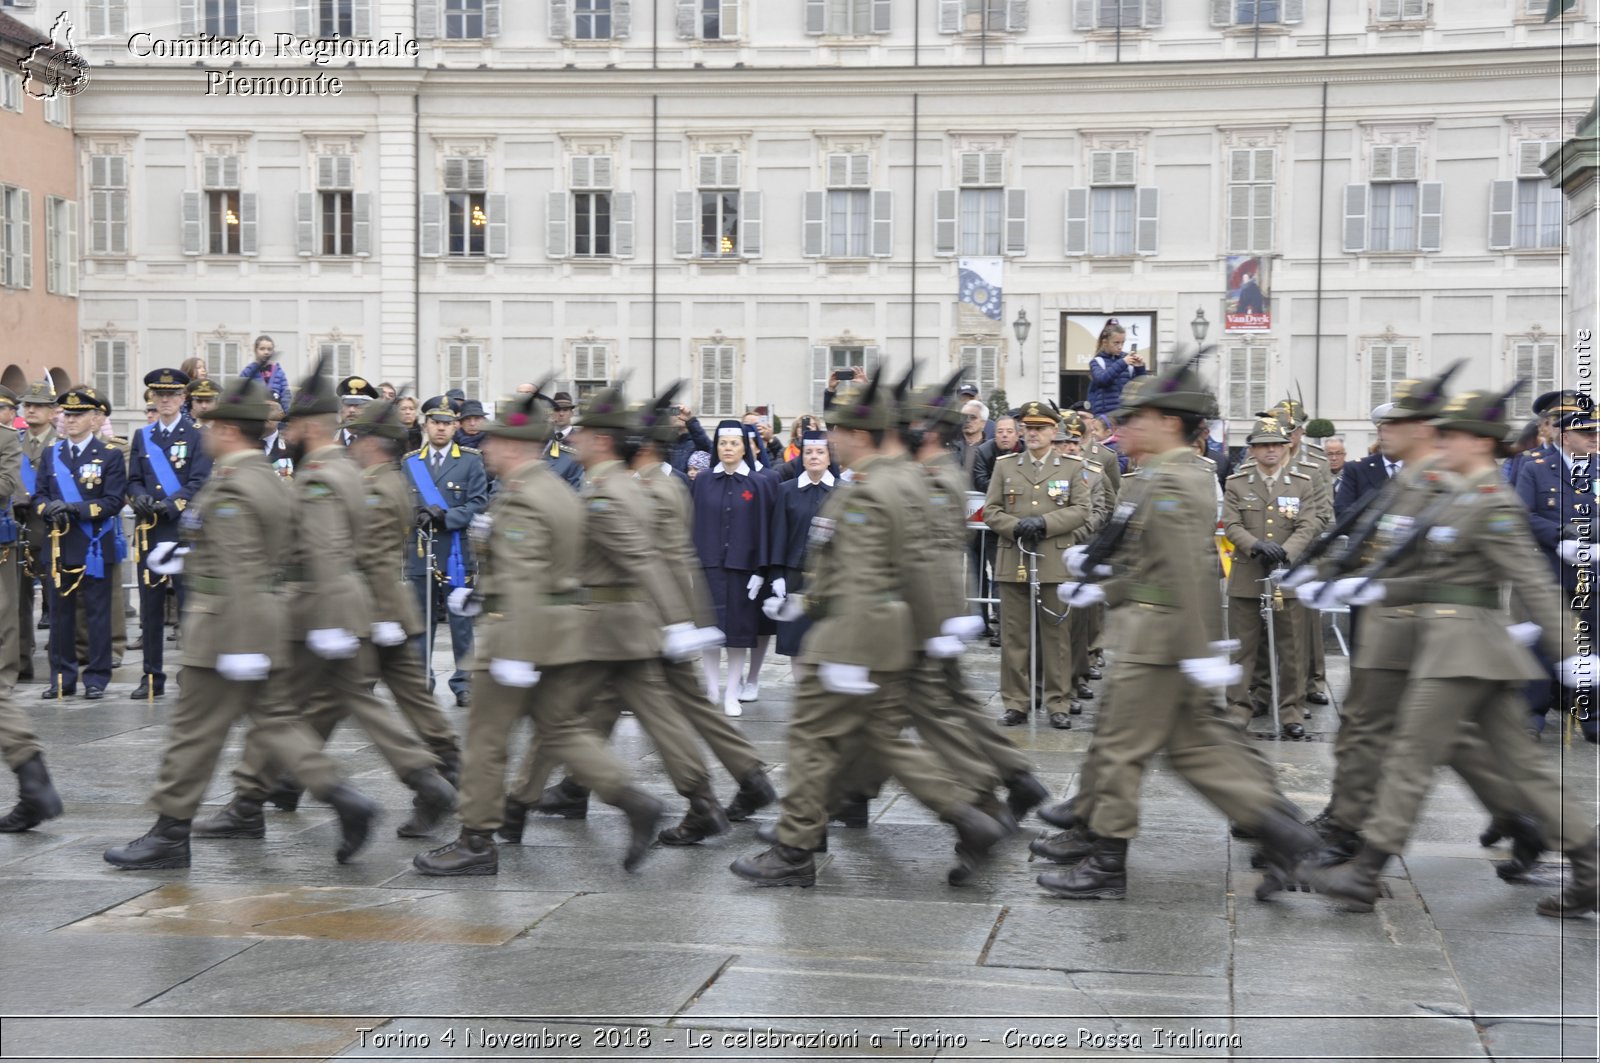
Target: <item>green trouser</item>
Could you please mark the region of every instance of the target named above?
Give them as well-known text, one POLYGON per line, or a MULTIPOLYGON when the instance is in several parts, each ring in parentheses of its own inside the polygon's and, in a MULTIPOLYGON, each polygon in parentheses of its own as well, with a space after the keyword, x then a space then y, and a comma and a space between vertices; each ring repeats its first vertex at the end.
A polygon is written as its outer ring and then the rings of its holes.
POLYGON ((1476 723, 1486 749, 1492 750, 1499 777, 1515 795, 1516 809, 1537 818, 1549 847, 1565 852, 1593 843, 1595 824, 1586 808, 1563 794, 1561 777, 1543 762, 1526 730, 1526 707, 1519 681, 1460 678, 1413 679, 1404 690, 1404 703, 1378 786, 1374 808, 1362 831, 1367 844, 1382 853, 1402 853, 1438 767, 1450 763, 1464 723, 1476 723))
MULTIPOLYGON (((316 655, 302 642, 294 643, 291 657, 293 673, 290 685, 294 703, 301 708, 303 720, 325 741, 343 719, 353 716, 402 782, 417 772, 438 769, 441 762, 407 730, 385 702, 376 695, 367 683, 373 658, 371 644, 365 639, 356 659, 329 660, 316 655)), ((267 750, 251 732, 240 761, 233 774, 236 792, 242 797, 261 801, 275 788, 279 774, 271 771, 267 750)), ((310 788, 308 781, 297 776, 299 783, 310 788)))
POLYGON ((1097 763, 1093 778, 1094 792, 1089 823, 1092 833, 1109 838, 1134 838, 1138 832, 1139 791, 1146 766, 1157 753, 1165 750, 1174 770, 1231 820, 1251 829, 1259 825, 1266 812, 1280 803, 1280 797, 1240 747, 1238 734, 1208 705, 1206 692, 1183 676, 1177 666, 1118 662, 1109 676, 1107 697, 1117 705, 1116 711, 1101 714, 1094 739, 1097 763))
POLYGON ((290 676, 281 670, 262 682, 236 682, 225 679, 216 670, 185 666, 179 674, 179 697, 168 723, 169 738, 151 803, 160 814, 189 821, 203 800, 232 725, 243 715, 252 719, 246 747, 258 749, 267 771, 292 774, 314 795, 322 799, 340 783, 338 770, 286 691, 290 676))
MULTIPOLYGON (((1271 677, 1269 669, 1267 622, 1261 614, 1259 598, 1235 596, 1229 599, 1228 621, 1230 634, 1241 643, 1233 661, 1242 666, 1242 679, 1227 690, 1228 714, 1236 725, 1248 726, 1253 714, 1251 691, 1256 674, 1266 676, 1261 685, 1270 701, 1271 677)), ((1271 641, 1275 643, 1278 672, 1279 724, 1304 723, 1304 670, 1297 650, 1299 635, 1294 614, 1306 612, 1293 602, 1286 602, 1283 609, 1274 611, 1271 641)))
POLYGON ((9 687, 0 688, 0 752, 7 766, 14 770, 42 752, 29 715, 16 701, 9 687))
POLYGON ((1325 655, 1324 620, 1321 612, 1297 605, 1295 608, 1306 615, 1302 641, 1307 693, 1327 690, 1325 655))
POLYGON ((1104 603, 1098 603, 1089 607, 1085 611, 1088 632, 1087 641, 1089 652, 1093 654, 1101 651, 1106 623, 1106 607, 1104 603))
POLYGON ((503 824, 506 770, 510 738, 519 720, 530 716, 543 746, 568 767, 573 777, 607 803, 615 804, 632 784, 625 764, 611 751, 580 710, 573 673, 584 665, 573 664, 545 668, 537 685, 523 689, 501 686, 485 671, 472 672, 472 703, 469 713, 461 773, 460 818, 464 828, 490 834, 503 824))
POLYGON ((1073 684, 1087 680, 1090 667, 1090 648, 1092 619, 1092 608, 1075 608, 1070 611, 1066 624, 1069 656, 1068 673, 1073 684))
POLYGON ((392 646, 374 646, 378 675, 387 687, 401 713, 429 750, 437 756, 460 749, 459 739, 449 721, 428 689, 426 673, 409 639, 404 643, 392 646))
MULTIPOLYGON (((684 796, 710 792, 710 777, 691 726, 673 702, 660 659, 586 662, 572 666, 566 682, 574 688, 573 704, 578 705, 592 732, 607 735, 622 707, 632 711, 655 746, 677 793, 684 796)), ((511 797, 529 807, 539 802, 550 775, 561 762, 561 757, 543 742, 536 728, 511 797)))
MULTIPOLYGON (((0 689, 9 691, 16 683, 20 666, 23 660, 21 637, 21 625, 18 615, 21 545, 19 541, 0 547, 0 689)), ((33 644, 31 621, 27 626, 29 635, 27 642, 27 659, 30 664, 33 644)))
MULTIPOLYGON (((1024 583, 997 583, 1000 601, 1001 635, 1001 701, 1005 709, 1027 712, 1031 701, 1029 674, 1030 653, 1029 586, 1024 583)), ((1058 611, 1062 608, 1056 595, 1057 584, 1042 584, 1035 608, 1037 615, 1038 654, 1044 689, 1044 709, 1048 712, 1069 712, 1072 697, 1072 689, 1066 624, 1057 624, 1046 608, 1058 611)))
POLYGON ((869 678, 879 689, 866 695, 832 693, 823 688, 814 665, 803 665, 797 685, 788 732, 787 785, 777 832, 782 845, 814 851, 823 842, 829 815, 829 791, 848 752, 863 744, 918 801, 944 817, 977 800, 977 790, 954 778, 932 752, 901 734, 909 718, 902 708, 909 672, 872 672, 869 678))

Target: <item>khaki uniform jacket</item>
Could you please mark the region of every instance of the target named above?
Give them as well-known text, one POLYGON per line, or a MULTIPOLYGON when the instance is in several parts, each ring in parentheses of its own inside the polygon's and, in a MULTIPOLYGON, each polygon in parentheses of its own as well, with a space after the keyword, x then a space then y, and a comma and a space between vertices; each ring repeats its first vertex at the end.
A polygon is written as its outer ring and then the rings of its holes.
POLYGON ((901 485, 896 483, 891 459, 875 456, 866 460, 830 493, 812 523, 806 556, 805 611, 815 622, 803 640, 801 661, 809 664, 832 663, 865 666, 874 671, 896 672, 910 669, 919 646, 906 596, 907 584, 925 565, 926 536, 912 536, 901 485))
MULTIPOLYGON (((35 507, 31 507, 23 529, 31 556, 37 559, 47 559, 48 527, 35 507)), ((37 475, 42 456, 59 438, 53 427, 47 426, 43 434, 36 439, 31 434, 30 430, 24 429, 19 437, 22 453, 28 457, 37 475)), ((19 488, 16 501, 32 503, 32 499, 24 496, 19 488)))
POLYGON ((584 545, 584 506, 577 494, 540 459, 524 464, 502 479, 488 510, 492 525, 487 544, 480 549, 479 587, 484 597, 484 610, 475 623, 475 669, 484 670, 493 659, 527 661, 538 667, 565 665, 590 660, 586 639, 587 630, 580 598, 579 566, 584 545))
POLYGON ((587 639, 588 661, 643 660, 660 657, 663 626, 693 620, 693 610, 656 548, 649 531, 652 524, 652 505, 645 488, 620 461, 609 461, 589 469, 581 498, 587 510, 579 576, 591 601, 582 607, 587 639))
POLYGON ((932 524, 938 519, 931 500, 932 486, 922 465, 906 455, 884 456, 873 469, 879 480, 887 479, 895 486, 906 515, 905 530, 907 537, 915 540, 921 548, 910 552, 905 559, 906 577, 902 594, 911 610, 914 630, 918 645, 939 634, 944 619, 951 615, 947 610, 954 607, 949 581, 952 577, 933 547, 932 524))
MULTIPOLYGON (((9 500, 18 498, 21 493, 21 462, 23 450, 16 432, 6 429, 0 429, 0 497, 9 500)), ((21 550, 26 530, 19 526, 17 530, 18 538, 16 542, 0 548, 0 553, 4 553, 9 560, 12 552, 21 550)))
POLYGON ((660 556, 665 562, 683 597, 691 605, 695 626, 704 628, 717 626, 716 614, 703 578, 695 578, 701 571, 692 539, 693 502, 687 487, 671 470, 670 464, 650 463, 639 469, 635 474, 645 488, 654 512, 652 535, 660 556))
POLYGON ((996 582, 1027 583, 1026 560, 1016 542, 1015 526, 1022 519, 1036 516, 1045 518, 1047 535, 1037 546, 1039 579, 1042 584, 1058 584, 1071 579, 1061 555, 1067 547, 1075 544, 1074 535, 1091 517, 1090 488, 1082 476, 1083 459, 1049 453, 1037 470, 1032 455, 1026 452, 997 459, 984 505, 985 523, 1000 537, 994 567, 996 582))
POLYGON ((1298 452, 1289 456, 1289 468, 1310 477, 1318 493, 1312 513, 1325 527, 1334 521, 1333 494, 1333 476, 1325 454, 1321 449, 1303 443, 1298 452))
POLYGON ((940 626, 945 620, 972 612, 965 598, 965 590, 962 580, 962 563, 968 548, 966 521, 966 480, 953 452, 945 450, 922 466, 926 482, 929 519, 926 528, 930 559, 930 587, 937 599, 936 609, 940 626))
POLYGON ((1225 536, 1236 548, 1227 587, 1229 596, 1235 598, 1258 598, 1262 591, 1262 580, 1268 576, 1271 566, 1263 560, 1250 556, 1249 549, 1259 541, 1273 542, 1286 549, 1291 564, 1323 528, 1323 523, 1314 513, 1320 501, 1317 489, 1309 475, 1285 468, 1280 470, 1276 483, 1269 486, 1266 476, 1258 465, 1228 477, 1224 497, 1223 522, 1225 536))
POLYGON ((331 444, 306 455, 291 486, 298 500, 290 525, 296 529, 290 588, 293 639, 303 641, 307 632, 322 629, 343 629, 365 640, 370 636, 373 613, 371 592, 356 559, 356 540, 362 533, 367 509, 360 471, 340 444, 331 444))
POLYGON ((1086 440, 1081 449, 1082 455, 1086 461, 1093 461, 1099 465, 1109 485, 1113 500, 1120 493, 1122 476, 1119 455, 1098 442, 1086 440))
POLYGON ((1083 462, 1082 476, 1089 488, 1090 515, 1088 521, 1072 535, 1072 544, 1088 543, 1107 523, 1116 505, 1116 492, 1104 469, 1096 459, 1086 458, 1083 462))
POLYGON ((187 509, 181 525, 181 536, 190 549, 184 560, 185 603, 182 618, 180 665, 213 670, 220 655, 264 653, 272 659, 274 670, 289 667, 289 605, 280 580, 292 549, 294 496, 258 450, 250 449, 217 460, 207 481, 187 509))
POLYGON ((416 596, 405 577, 404 552, 412 547, 415 508, 412 499, 412 485, 394 463, 383 462, 362 470, 366 507, 357 550, 359 562, 366 577, 372 597, 373 622, 393 621, 400 624, 408 637, 423 633, 423 620, 416 596))

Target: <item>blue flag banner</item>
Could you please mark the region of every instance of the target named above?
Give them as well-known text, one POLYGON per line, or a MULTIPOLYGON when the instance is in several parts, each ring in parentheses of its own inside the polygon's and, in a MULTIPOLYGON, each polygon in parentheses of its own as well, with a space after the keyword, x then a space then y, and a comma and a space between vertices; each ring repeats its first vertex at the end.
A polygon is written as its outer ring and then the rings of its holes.
POLYGON ((992 320, 998 321, 1002 319, 1003 289, 1003 270, 1004 260, 1000 258, 960 258, 958 262, 959 293, 957 301, 969 304, 992 320))

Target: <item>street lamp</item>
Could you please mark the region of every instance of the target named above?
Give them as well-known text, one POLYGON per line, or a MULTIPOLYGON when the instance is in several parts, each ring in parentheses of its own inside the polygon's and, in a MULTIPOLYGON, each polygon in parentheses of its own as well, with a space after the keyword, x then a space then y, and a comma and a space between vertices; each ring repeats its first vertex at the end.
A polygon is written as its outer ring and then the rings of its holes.
POLYGON ((1206 319, 1203 308, 1198 308, 1195 317, 1191 322, 1191 330, 1197 345, 1203 345, 1210 328, 1210 322, 1206 319))
POLYGON ((1025 310, 1019 310, 1018 315, 1013 324, 1013 329, 1019 345, 1019 373, 1025 374, 1025 342, 1031 330, 1031 323, 1028 319, 1025 310))

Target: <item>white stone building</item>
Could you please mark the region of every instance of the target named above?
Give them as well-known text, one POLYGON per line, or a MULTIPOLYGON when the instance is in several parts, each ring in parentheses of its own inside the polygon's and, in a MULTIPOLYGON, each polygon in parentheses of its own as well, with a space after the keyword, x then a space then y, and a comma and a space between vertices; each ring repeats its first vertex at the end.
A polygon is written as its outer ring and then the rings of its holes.
POLYGON ((215 374, 235 372, 255 333, 270 333, 295 369, 326 347, 346 370, 432 392, 454 385, 488 399, 548 372, 582 389, 630 370, 635 390, 687 376, 703 417, 765 405, 786 417, 815 408, 830 368, 881 358, 943 370, 965 360, 1012 401, 1081 394, 1083 351, 1068 341, 1074 315, 1126 317, 1159 356, 1191 341, 1191 320, 1203 309, 1235 441, 1261 404, 1296 390, 1358 443, 1393 381, 1465 357, 1464 383, 1497 384, 1527 372, 1542 391, 1566 375, 1562 201, 1538 167, 1594 102, 1595 0, 1545 26, 1546 0, 316 0, 0 0, 46 31, 61 7, 72 13, 93 80, 75 102, 86 238, 80 294, 84 372, 128 407, 144 370, 202 354, 215 374), (1229 254, 1268 261, 1271 331, 1230 335, 1221 327, 1229 254), (961 256, 1003 258, 1003 305, 998 322, 957 300, 961 256), (317 37, 345 38, 325 66, 311 60, 317 37), (1022 310, 1034 327, 1020 345, 1011 324, 1022 310))

